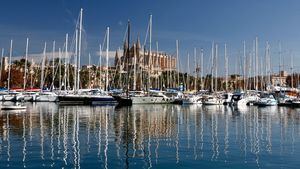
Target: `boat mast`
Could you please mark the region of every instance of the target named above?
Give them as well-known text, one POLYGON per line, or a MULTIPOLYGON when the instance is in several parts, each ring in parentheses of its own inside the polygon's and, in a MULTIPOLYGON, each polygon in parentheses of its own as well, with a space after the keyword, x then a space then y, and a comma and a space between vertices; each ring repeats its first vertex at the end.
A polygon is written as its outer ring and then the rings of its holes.
POLYGON ((126 90, 127 88, 126 94, 128 94, 129 90, 130 86, 129 88, 130 78, 129 66, 130 50, 130 31, 131 31, 130 27, 131 29, 130 24, 130 20, 128 20, 127 35, 127 42, 125 42, 125 44, 127 43, 127 46, 124 47, 126 47, 125 52, 126 52, 125 55, 126 59, 125 60, 127 74, 126 81, 127 81, 126 86, 126 90))
POLYGON ((201 59, 200 57, 201 60, 201 64, 200 62, 201 66, 201 70, 200 68, 201 74, 200 72, 201 86, 201 90, 203 90, 203 72, 204 74, 203 70, 204 72, 203 63, 204 51, 202 47, 201 52, 201 59))
POLYGON ((106 68, 107 66, 106 73, 106 91, 108 91, 109 85, 108 80, 109 82, 108 71, 108 59, 109 45, 109 27, 107 27, 107 36, 106 51, 106 68))
POLYGON ((181 86, 180 85, 180 72, 179 57, 179 48, 178 50, 179 46, 179 42, 180 41, 176 40, 176 51, 177 65, 177 87, 181 86))
POLYGON ((211 91, 215 90, 214 89, 214 79, 213 81, 214 75, 213 77, 214 71, 214 41, 212 42, 211 55, 211 91))
POLYGON ((156 74, 157 72, 156 80, 156 84, 157 88, 161 88, 159 86, 160 82, 158 74, 158 71, 160 67, 159 60, 158 44, 158 41, 156 41, 156 74))
MULTIPOLYGON (((33 86, 33 74, 31 72, 30 77, 30 87, 32 90, 33 86)), ((33 63, 33 59, 31 59, 31 63, 33 63)), ((33 71, 31 66, 31 69, 30 67, 31 71, 33 71)))
POLYGON ((150 15, 149 28, 149 53, 148 51, 149 56, 148 61, 149 59, 148 66, 148 84, 147 82, 148 86, 147 84, 148 88, 148 92, 150 88, 151 71, 151 49, 152 51, 151 46, 152 48, 151 44, 152 46, 152 15, 150 15))
POLYGON ((67 65, 68 51, 68 34, 66 34, 65 43, 65 51, 64 66, 64 88, 66 92, 67 89, 67 65))
POLYGON ((77 90, 77 65, 78 49, 78 30, 76 25, 75 36, 75 46, 74 61, 74 79, 73 88, 75 94, 77 90))
POLYGON ((218 58, 218 44, 216 44, 215 47, 215 60, 213 61, 215 61, 214 65, 215 71, 215 78, 216 76, 215 83, 215 91, 218 91, 218 73, 217 69, 218 65, 217 66, 218 58))
POLYGON ((23 89, 25 92, 26 86, 26 84, 27 80, 26 82, 27 78, 26 80, 27 72, 27 66, 28 52, 29 38, 26 39, 26 43, 25 58, 25 63, 24 74, 24 78, 23 76, 24 80, 23 85, 23 89))
POLYGON ((99 87, 101 90, 102 83, 102 79, 101 72, 102 70, 101 71, 102 62, 101 61, 102 57, 101 59, 102 53, 102 47, 100 43, 99 48, 99 70, 100 68, 99 73, 99 87))
POLYGON ((196 56, 196 48, 194 48, 194 58, 195 64, 194 62, 195 66, 195 70, 194 85, 194 90, 197 91, 197 86, 198 72, 198 66, 196 56))
POLYGON ((53 41, 52 56, 52 85, 51 86, 53 91, 54 87, 55 73, 55 41, 53 41))
POLYGON ((256 79, 255 75, 256 77, 255 67, 255 40, 253 40, 252 45, 251 60, 253 75, 253 88, 251 86, 251 90, 252 89, 255 89, 256 79))
POLYGON ((259 67, 258 62, 258 37, 256 37, 255 40, 255 56, 256 64, 255 62, 256 66, 256 74, 257 72, 256 77, 256 81, 255 90, 258 90, 258 82, 259 78, 258 80, 259 74, 259 70, 258 72, 259 67))
POLYGON ((80 14, 80 18, 79 33, 79 38, 78 47, 79 45, 78 50, 78 62, 77 66, 78 64, 77 69, 77 90, 79 90, 80 86, 80 65, 81 53, 82 37, 82 20, 83 14, 83 10, 81 7, 80 14))
POLYGON ((247 42, 243 41, 243 62, 244 60, 243 65, 243 75, 244 73, 243 79, 244 87, 244 91, 246 91, 246 43, 247 42))
POLYGON ((134 46, 133 52, 134 50, 134 63, 133 67, 134 65, 133 70, 133 75, 134 73, 133 78, 133 89, 135 92, 136 88, 136 59, 137 61, 136 54, 136 46, 134 43, 133 48, 134 46))
POLYGON ((189 57, 190 57, 188 52, 187 65, 188 70, 187 73, 187 80, 186 78, 187 91, 189 91, 190 87, 190 82, 189 84, 190 80, 189 78, 191 77, 189 77, 190 71, 190 65, 189 61, 190 63, 189 59, 190 61, 189 57))
POLYGON ((271 85, 271 60, 270 49, 270 45, 271 44, 267 43, 267 49, 268 55, 267 53, 268 59, 268 75, 267 73, 268 77, 268 84, 271 85))
POLYGON ((43 90, 44 82, 44 71, 46 56, 46 50, 47 44, 45 41, 43 53, 42 65, 41 72, 41 76, 40 89, 43 90))
POLYGON ((294 82, 293 77, 293 73, 294 75, 293 70, 293 57, 292 53, 290 54, 291 60, 291 88, 293 88, 293 80, 294 82))
POLYGON ((170 87, 170 83, 169 78, 170 77, 169 74, 169 68, 170 70, 169 63, 169 58, 167 55, 166 57, 167 65, 166 63, 167 67, 167 70, 166 75, 167 85, 166 85, 168 89, 170 87))
POLYGON ((227 93, 228 89, 228 64, 227 49, 227 45, 225 42, 224 49, 225 63, 225 90, 227 93))
POLYGON ((90 63, 91 57, 90 52, 89 55, 87 56, 89 56, 88 60, 89 64, 88 62, 89 65, 88 70, 88 77, 89 81, 88 85, 90 85, 88 87, 90 90, 91 86, 91 70, 90 72, 91 67, 90 63))
POLYGON ((281 73, 282 59, 282 55, 281 46, 281 42, 279 42, 279 74, 280 80, 279 81, 280 85, 280 89, 282 85, 281 80, 281 73))
POLYGON ((10 90, 10 86, 11 72, 11 60, 12 54, 13 40, 11 40, 10 42, 10 46, 9 61, 9 66, 8 79, 7 78, 8 82, 8 87, 7 85, 8 88, 8 92, 10 90))
POLYGON ((59 93, 61 93, 61 77, 62 79, 61 72, 61 48, 59 48, 59 93))

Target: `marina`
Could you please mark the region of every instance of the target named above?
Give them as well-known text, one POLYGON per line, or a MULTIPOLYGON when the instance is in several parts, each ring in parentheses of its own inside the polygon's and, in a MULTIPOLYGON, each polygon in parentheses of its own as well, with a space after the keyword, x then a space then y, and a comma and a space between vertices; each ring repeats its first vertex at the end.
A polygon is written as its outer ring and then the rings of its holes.
POLYGON ((55 167, 64 168, 88 168, 96 166, 100 168, 192 168, 196 166, 205 166, 211 168, 297 168, 299 164, 297 157, 300 151, 298 144, 300 135, 299 110, 283 107, 262 107, 250 106, 244 109, 233 109, 229 107, 192 105, 183 106, 163 104, 146 106, 136 105, 129 107, 116 108, 115 106, 60 106, 55 103, 26 103, 27 111, 0 111, 0 168, 44 168, 55 167))
POLYGON ((9 0, 2 3, 3 8, 0 12, 0 79, 0 169, 28 168, 32 169, 49 168, 96 168, 113 169, 117 168, 134 169, 168 168, 253 169, 296 169, 300 164, 298 157, 300 153, 300 34, 300 1, 259 1, 251 2, 202 0, 204 1, 160 1, 156 0, 141 2, 137 0, 127 1, 93 1, 75 0, 27 1, 9 0))

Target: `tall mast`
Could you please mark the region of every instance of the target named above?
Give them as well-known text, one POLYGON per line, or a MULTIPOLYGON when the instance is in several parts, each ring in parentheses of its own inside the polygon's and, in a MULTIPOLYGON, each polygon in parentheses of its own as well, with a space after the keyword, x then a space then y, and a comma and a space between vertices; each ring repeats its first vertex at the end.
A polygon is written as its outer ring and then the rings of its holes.
POLYGON ((254 79, 253 77, 254 80, 253 85, 253 89, 256 89, 256 79, 257 81, 256 76, 257 74, 256 69, 256 65, 255 61, 256 63, 255 52, 255 40, 253 40, 252 56, 252 63, 253 73, 254 79))
POLYGON ((169 76, 169 58, 170 57, 166 56, 167 66, 166 79, 167 77, 166 81, 167 79, 167 85, 166 85, 168 89, 170 87, 169 76))
POLYGON ((91 57, 90 52, 89 55, 87 56, 89 56, 88 60, 89 64, 88 62, 89 65, 88 70, 88 77, 89 81, 88 86, 89 84, 88 88, 91 88, 91 70, 90 72, 91 67, 90 63, 91 57))
POLYGON ((214 41, 212 42, 211 55, 211 91, 215 90, 214 89, 214 85, 213 83, 214 81, 213 82, 214 75, 213 77, 214 71, 214 41))
POLYGON ((82 20, 83 14, 83 10, 81 7, 80 14, 80 19, 79 34, 78 51, 78 62, 77 66, 78 64, 77 69, 78 69, 77 76, 77 90, 79 90, 80 86, 80 66, 81 52, 82 36, 82 20))
POLYGON ((156 81, 156 85, 157 83, 156 87, 159 88, 160 88, 159 85, 160 84, 159 81, 158 71, 160 66, 159 63, 159 58, 158 45, 158 41, 156 41, 156 70, 155 70, 157 74, 156 81))
POLYGON ((265 59, 264 57, 265 61, 264 59, 265 63, 265 70, 261 70, 263 72, 264 71, 264 77, 265 75, 264 81, 266 88, 268 84, 268 41, 266 42, 265 51, 265 59))
POLYGON ((11 60, 12 54, 13 40, 11 40, 10 42, 10 46, 9 61, 9 66, 8 79, 7 78, 8 82, 8 87, 7 85, 8 88, 8 92, 10 90, 10 86, 11 72, 11 60))
POLYGON ((203 75, 204 71, 203 73, 204 68, 203 67, 203 63, 204 51, 205 50, 201 49, 201 59, 200 57, 201 61, 201 64, 200 62, 201 66, 200 71, 201 71, 200 75, 201 83, 201 90, 203 90, 203 75))
POLYGON ((268 51, 269 45, 267 40, 265 50, 265 73, 266 81, 265 79, 266 86, 269 85, 269 49, 268 51))
POLYGON ((41 79, 40 88, 42 91, 44 84, 44 71, 46 56, 46 51, 47 43, 45 42, 43 53, 42 65, 41 72, 41 79))
POLYGON ((243 76, 244 90, 246 90, 246 43, 247 42, 243 41, 243 62, 244 60, 243 65, 243 76))
POLYGON ((271 82, 271 60, 270 49, 270 45, 271 44, 267 43, 267 47, 268 55, 267 54, 268 58, 268 83, 270 86, 271 82))
POLYGON ((68 34, 66 34, 65 43, 65 51, 64 66, 64 89, 67 90, 67 66, 68 52, 68 34))
POLYGON ((149 54, 148 71, 148 92, 150 88, 151 70, 151 53, 152 47, 151 49, 152 45, 151 47, 152 43, 152 15, 150 15, 149 28, 149 50, 148 54, 149 54))
POLYGON ((218 73, 217 69, 218 65, 217 66, 218 60, 218 44, 216 44, 215 47, 215 66, 214 64, 215 72, 215 78, 216 76, 215 83, 215 91, 218 91, 218 73))
POLYGON ((130 87, 129 86, 130 80, 129 82, 130 78, 129 66, 130 50, 130 20, 128 20, 127 37, 127 46, 124 46, 128 48, 125 49, 126 55, 126 60, 125 58, 126 64, 125 62, 126 66, 127 75, 126 79, 128 80, 126 80, 127 82, 126 89, 127 89, 126 93, 128 93, 130 87))
POLYGON ((281 73, 282 59, 282 55, 281 42, 279 42, 279 71, 280 81, 279 79, 280 83, 280 89, 282 85, 281 80, 281 73))
POLYGON ((225 90, 227 93, 228 89, 228 63, 227 50, 227 46, 226 42, 224 46, 224 50, 225 64, 225 90))
POLYGON ((26 80, 27 72, 27 66, 28 52, 29 39, 27 37, 26 41, 26 45, 25 56, 25 63, 24 74, 24 78, 23 76, 24 80, 23 85, 23 89, 25 92, 26 86, 26 84, 27 80, 26 82, 27 78, 26 80))
POLYGON ((196 48, 194 48, 194 60, 195 64, 194 62, 195 66, 195 70, 194 85, 194 90, 197 91, 197 87, 198 73, 198 66, 196 57, 197 53, 196 52, 196 48))
POLYGON ((77 88, 77 61, 78 57, 77 59, 78 55, 78 30, 76 27, 75 34, 75 46, 74 61, 74 81, 73 86, 74 84, 73 89, 76 94, 77 88))
POLYGON ((190 80, 189 79, 190 69, 190 65, 189 61, 190 63, 189 58, 189 54, 188 52, 187 64, 187 68, 188 68, 187 72, 187 76, 186 83, 187 89, 185 90, 189 91, 190 86, 189 82, 190 80))
MULTIPOLYGON (((32 90, 33 86, 33 74, 31 74, 30 77, 30 87, 32 90)), ((33 63, 33 59, 31 59, 31 63, 33 63)), ((31 67, 31 71, 34 71, 32 69, 31 67)))
POLYGON ((55 41, 53 41, 52 56, 52 83, 51 88, 53 91, 54 87, 55 73, 55 62, 54 64, 55 60, 55 41))
POLYGON ((107 66, 106 73, 106 91, 108 91, 109 83, 108 84, 109 79, 108 74, 108 59, 109 45, 109 27, 107 27, 107 39, 106 43, 107 41, 106 46, 106 68, 107 66))
POLYGON ((255 90, 258 90, 258 82, 259 72, 258 68, 259 70, 258 59, 258 37, 256 37, 255 40, 255 56, 256 64, 255 62, 256 66, 256 73, 257 73, 256 77, 256 81, 255 90))
POLYGON ((134 49, 133 47, 134 56, 133 71, 133 89, 135 92, 136 88, 136 60, 137 60, 136 56, 137 58, 136 53, 136 45, 135 44, 133 45, 134 49))
POLYGON ((99 86, 101 90, 102 82, 102 75, 101 77, 102 74, 101 73, 102 69, 101 71, 102 61, 100 60, 102 60, 101 56, 102 58, 102 47, 100 43, 99 48, 99 70, 100 68, 99 75, 99 86))
POLYGON ((293 73, 294 75, 293 70, 293 56, 291 52, 291 88, 293 88, 293 80, 294 82, 293 77, 293 73))
POLYGON ((179 46, 179 42, 180 41, 176 40, 176 52, 177 66, 177 79, 178 83, 177 81, 177 87, 179 87, 180 83, 180 78, 179 80, 180 76, 179 78, 180 72, 179 57, 179 48, 178 50, 179 46))
POLYGON ((62 79, 61 72, 61 48, 59 48, 59 93, 61 93, 61 77, 62 79))

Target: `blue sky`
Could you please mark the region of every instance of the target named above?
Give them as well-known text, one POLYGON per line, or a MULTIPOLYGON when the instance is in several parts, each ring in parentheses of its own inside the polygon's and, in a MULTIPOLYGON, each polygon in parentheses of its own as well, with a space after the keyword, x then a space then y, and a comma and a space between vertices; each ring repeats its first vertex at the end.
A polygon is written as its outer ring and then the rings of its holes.
MULTIPOLYGON (((103 41, 106 27, 109 26, 111 31, 111 49, 115 50, 122 45, 127 20, 130 19, 132 26, 132 40, 136 40, 138 34, 143 42, 150 13, 153 15, 153 42, 158 41, 160 50, 164 51, 171 54, 175 54, 175 39, 180 40, 180 54, 182 65, 186 65, 186 59, 187 53, 193 54, 193 48, 204 48, 205 52, 205 60, 207 64, 209 60, 210 48, 212 40, 220 45, 220 58, 223 58, 223 46, 225 42, 229 45, 229 62, 234 63, 239 54, 242 49, 242 41, 245 40, 247 44, 247 50, 251 50, 252 41, 258 36, 259 42, 260 55, 264 54, 264 45, 266 41, 270 41, 271 45, 273 71, 278 70, 278 46, 279 40, 282 44, 283 52, 286 67, 289 65, 290 50, 294 56, 295 61, 299 61, 300 48, 300 1, 294 0, 190 0, 175 0, 169 1, 153 0, 44 0, 2 0, 0 14, 0 47, 8 50, 10 38, 14 40, 14 55, 20 55, 24 54, 25 48, 26 37, 30 37, 30 53, 42 53, 44 42, 51 43, 54 39, 61 47, 63 44, 65 33, 73 34, 75 22, 79 13, 81 6, 84 10, 84 25, 87 35, 86 37, 87 47, 85 55, 90 51, 95 63, 97 59, 95 54, 98 49, 99 43, 103 41)), ((300 64, 294 61, 295 70, 300 69, 300 64)), ((222 71, 223 59, 219 59, 219 63, 222 71)), ((230 66, 230 73, 234 71, 234 66, 230 66)), ((84 63, 87 63, 87 59, 83 59, 84 63)))

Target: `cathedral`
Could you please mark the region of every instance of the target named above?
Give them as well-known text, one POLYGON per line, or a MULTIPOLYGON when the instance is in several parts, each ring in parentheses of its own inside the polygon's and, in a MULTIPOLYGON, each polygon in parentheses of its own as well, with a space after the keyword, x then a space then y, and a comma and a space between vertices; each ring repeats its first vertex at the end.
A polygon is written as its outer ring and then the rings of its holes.
MULTIPOLYGON (((120 75, 119 80, 125 81, 125 84, 129 85, 129 89, 134 90, 140 90, 145 89, 145 86, 149 85, 150 88, 155 86, 152 82, 159 78, 163 72, 168 72, 175 71, 177 66, 176 63, 176 57, 167 54, 162 52, 154 51, 149 52, 146 48, 141 46, 139 37, 136 42, 131 46, 129 46, 128 42, 124 42, 123 54, 119 57, 120 53, 116 52, 115 59, 115 64, 116 72, 120 75)), ((122 86, 120 83, 118 86, 122 86)))

